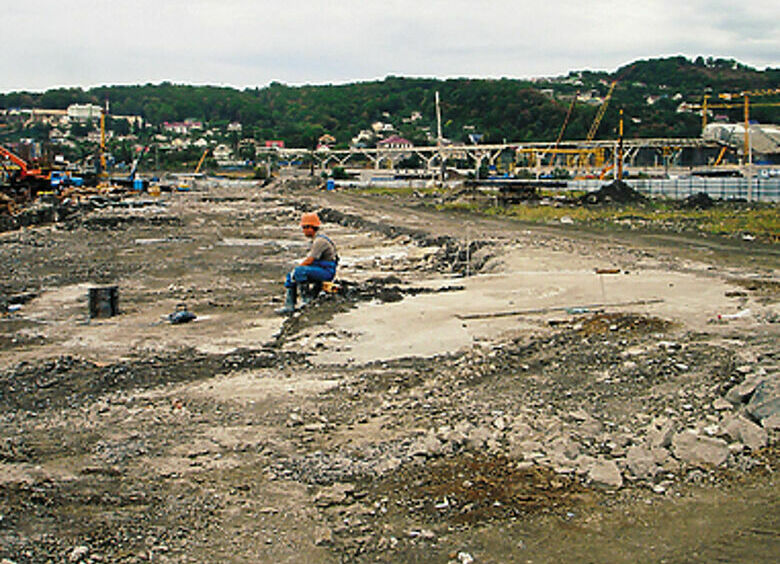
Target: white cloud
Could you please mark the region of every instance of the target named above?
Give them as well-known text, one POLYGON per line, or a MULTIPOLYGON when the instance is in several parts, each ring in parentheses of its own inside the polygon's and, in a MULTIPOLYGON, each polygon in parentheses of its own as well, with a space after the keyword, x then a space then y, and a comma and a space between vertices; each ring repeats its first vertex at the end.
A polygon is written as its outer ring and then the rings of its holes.
POLYGON ((122 83, 173 82, 262 86, 274 80, 295 84, 354 81, 393 75, 522 77, 561 74, 580 69, 612 70, 635 59, 674 54, 732 57, 759 68, 780 65, 780 9, 774 0, 747 0, 739 4, 723 0, 647 0, 640 3, 612 0, 530 2, 503 0, 476 2, 472 0, 343 0, 335 3, 318 0, 114 0, 79 0, 62 1, 32 0, 4 13, 2 90, 9 90, 122 83))

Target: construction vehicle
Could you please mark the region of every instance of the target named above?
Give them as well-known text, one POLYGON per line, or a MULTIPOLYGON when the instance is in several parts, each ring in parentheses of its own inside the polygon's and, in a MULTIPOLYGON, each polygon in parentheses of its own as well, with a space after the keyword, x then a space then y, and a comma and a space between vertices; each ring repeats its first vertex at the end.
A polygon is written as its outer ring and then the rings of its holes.
POLYGON ((12 215, 18 206, 26 204, 36 198, 39 192, 45 190, 49 187, 50 179, 49 173, 40 168, 33 168, 25 160, 6 148, 0 145, 0 165, 6 171, 7 183, 0 187, 0 192, 3 196, 0 200, 0 211, 5 211, 12 215))
POLYGON ((148 180, 142 179, 137 177, 137 173, 138 167, 143 157, 149 150, 151 145, 147 145, 141 149, 131 165, 131 169, 126 177, 112 177, 110 183, 137 191, 147 191, 149 184, 148 180))
MULTIPOLYGON (((41 168, 32 168, 25 160, 6 148, 0 145, 0 156, 4 160, 11 161, 17 168, 16 173, 11 172, 9 177, 12 184, 17 183, 24 183, 37 186, 44 186, 48 180, 48 174, 44 172, 41 168)), ((9 170, 5 165, 3 167, 9 170)))
POLYGON ((201 174, 200 171, 208 153, 210 149, 206 148, 202 154, 197 164, 194 172, 191 176, 189 175, 184 179, 179 182, 177 186, 177 190, 182 191, 188 191, 192 188, 195 178, 199 178, 201 174))

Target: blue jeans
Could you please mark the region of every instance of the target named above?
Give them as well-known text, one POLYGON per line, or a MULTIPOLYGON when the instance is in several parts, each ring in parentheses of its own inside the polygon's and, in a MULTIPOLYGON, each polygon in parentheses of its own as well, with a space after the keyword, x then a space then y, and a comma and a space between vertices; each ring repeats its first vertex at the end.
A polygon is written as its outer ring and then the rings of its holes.
POLYGON ((297 266, 291 272, 287 274, 285 282, 285 287, 289 288, 301 283, 331 281, 335 277, 336 267, 334 263, 327 261, 316 261, 311 266, 297 266))

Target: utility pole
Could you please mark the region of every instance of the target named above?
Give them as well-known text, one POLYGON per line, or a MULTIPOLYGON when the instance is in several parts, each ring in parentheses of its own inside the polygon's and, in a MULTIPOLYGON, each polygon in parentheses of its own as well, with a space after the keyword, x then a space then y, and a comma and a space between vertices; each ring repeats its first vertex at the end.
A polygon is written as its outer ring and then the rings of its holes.
POLYGON ((99 184, 102 187, 107 187, 108 183, 108 174, 106 165, 105 146, 105 139, 106 137, 105 132, 106 118, 108 111, 108 100, 105 100, 105 106, 101 109, 100 122, 100 173, 99 175, 100 179, 99 184))
POLYGON ((619 122, 619 134, 618 151, 617 170, 618 180, 622 181, 623 175, 623 124, 624 126, 623 117, 623 109, 621 108, 619 112, 620 117, 619 122))
POLYGON ((441 115, 440 104, 439 91, 435 91, 435 98, 436 114, 437 124, 437 146, 439 150, 440 166, 440 181, 442 185, 444 184, 445 174, 445 162, 442 147, 443 146, 442 139, 441 115))
POLYGON ((705 94, 703 95, 702 112, 702 135, 703 135, 707 125, 708 115, 707 117, 708 107, 708 100, 711 95, 705 94))

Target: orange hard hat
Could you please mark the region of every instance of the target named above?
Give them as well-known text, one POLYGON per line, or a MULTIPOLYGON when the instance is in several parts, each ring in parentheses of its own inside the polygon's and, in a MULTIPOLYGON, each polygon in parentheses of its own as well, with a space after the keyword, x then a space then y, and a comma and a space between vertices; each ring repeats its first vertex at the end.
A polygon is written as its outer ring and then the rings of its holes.
POLYGON ((301 226, 303 227, 307 226, 318 227, 322 224, 317 214, 313 212, 307 213, 302 214, 301 221, 301 226))

